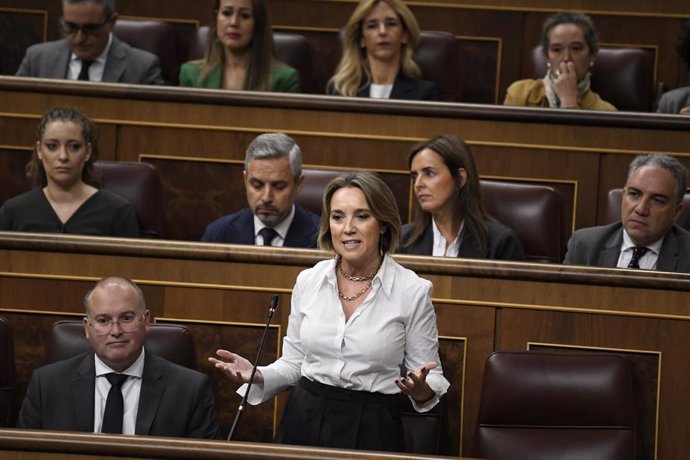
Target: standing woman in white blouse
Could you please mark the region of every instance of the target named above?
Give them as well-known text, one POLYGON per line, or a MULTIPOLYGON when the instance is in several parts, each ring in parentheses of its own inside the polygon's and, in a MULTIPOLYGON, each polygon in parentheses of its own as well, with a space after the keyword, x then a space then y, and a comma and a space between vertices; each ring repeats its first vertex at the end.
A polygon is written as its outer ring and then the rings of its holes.
MULTIPOLYGON (((429 411, 450 386, 443 374, 438 353, 438 337, 435 313, 431 300, 432 284, 395 262, 389 254, 395 250, 402 229, 395 197, 382 180, 372 173, 348 173, 331 181, 325 189, 319 237, 320 248, 334 251, 336 256, 300 273, 293 291, 287 334, 284 340, 282 357, 270 365, 258 367, 248 401, 256 405, 294 386, 276 437, 278 443, 370 450, 403 451, 404 437, 399 410, 399 392, 408 395, 417 412, 429 411)), ((251 362, 227 350, 218 350, 219 359, 208 358, 234 382, 248 383, 252 368, 251 362)))

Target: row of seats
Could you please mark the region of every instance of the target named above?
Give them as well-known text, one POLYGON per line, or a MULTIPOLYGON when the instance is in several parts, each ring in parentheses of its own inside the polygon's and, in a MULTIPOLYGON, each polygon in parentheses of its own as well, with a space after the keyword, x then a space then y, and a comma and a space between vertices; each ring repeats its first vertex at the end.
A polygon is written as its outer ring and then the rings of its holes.
MULTIPOLYGON (((497 220, 516 230, 522 241, 528 260, 540 262, 559 263, 565 254, 565 246, 571 230, 567 228, 562 195, 555 187, 546 185, 489 180, 480 180, 482 197, 488 213, 497 220)), ((95 164, 95 169, 100 174, 103 187, 123 196, 131 202, 136 212, 142 236, 148 238, 164 238, 166 234, 164 210, 159 174, 153 165, 146 163, 114 161, 100 161, 95 164)), ((303 169, 305 179, 296 199, 298 205, 316 214, 321 215, 323 191, 328 183, 344 171, 313 169, 303 169)))
MULTIPOLYGON (((568 226, 563 197, 557 188, 548 185, 494 180, 480 180, 481 193, 486 210, 492 217, 516 231, 522 242, 528 262, 561 263, 571 230, 568 226)), ((142 237, 158 239, 166 238, 165 209, 159 173, 153 165, 144 162, 100 161, 95 163, 95 169, 100 176, 103 187, 126 198, 134 206, 142 237)), ((323 192, 328 182, 344 172, 334 170, 304 169, 304 183, 296 199, 298 205, 316 214, 321 214, 323 192)), ((623 189, 617 188, 609 191, 601 213, 600 224, 608 224, 620 220, 620 209, 623 189)), ((690 192, 684 196, 682 212, 676 221, 683 228, 690 230, 690 192)))
MULTIPOLYGON (((488 357, 485 369, 477 429, 478 452, 481 457, 496 459, 521 458, 541 459, 556 458, 600 458, 604 452, 609 459, 635 459, 635 422, 630 363, 616 355, 539 353, 527 352, 496 352, 488 357)), ((183 326, 170 324, 153 324, 146 338, 147 349, 173 362, 194 369, 196 365, 194 340, 190 330, 183 326)), ((406 452, 438 454, 441 428, 439 411, 421 414, 409 408, 401 414, 406 437, 406 452)), ((57 322, 52 326, 46 346, 45 363, 60 361, 90 350, 91 346, 85 337, 81 321, 67 320, 57 322)), ((14 385, 14 356, 11 332, 8 321, 0 316, 0 351, 0 426, 10 426, 10 403, 14 385)))
MULTIPOLYGON (((480 185, 483 202, 489 215, 517 232, 523 244, 528 261, 552 263, 561 263, 571 230, 566 224, 567 218, 562 195, 557 188, 548 185, 494 180, 481 180, 480 185)), ((100 161, 95 164, 96 171, 101 174, 101 180, 104 187, 128 199, 135 208, 142 236, 146 238, 166 238, 164 208, 160 179, 156 168, 148 163, 113 161, 100 161)), ((321 214, 323 191, 328 183, 344 171, 304 169, 304 183, 296 199, 298 205, 316 214, 321 214)), ((603 207, 601 223, 606 224, 620 220, 620 209, 623 189, 612 189, 608 194, 603 207)), ((686 193, 682 212, 676 222, 690 231, 690 193, 686 193)))
MULTIPOLYGON (((653 54, 637 48, 602 48, 592 69, 592 89, 620 110, 639 111, 651 111, 656 100, 653 54)), ((184 61, 203 58, 209 30, 207 26, 199 27, 190 46, 189 56, 177 56, 175 29, 170 24, 156 21, 118 20, 114 32, 119 38, 133 46, 152 52, 160 57, 164 79, 176 85, 179 68, 184 61)), ((425 78, 436 82, 440 88, 442 100, 461 102, 463 80, 457 76, 469 70, 459 68, 457 56, 461 49, 453 35, 447 32, 435 31, 422 31, 416 58, 425 78)), ((326 81, 320 81, 315 73, 317 56, 306 37, 295 33, 273 32, 277 57, 297 69, 302 78, 302 92, 321 94, 325 93, 326 81)), ((522 73, 523 78, 542 78, 546 72, 546 62, 540 47, 535 47, 528 66, 522 73)), ((329 69, 331 74, 336 69, 329 69)))

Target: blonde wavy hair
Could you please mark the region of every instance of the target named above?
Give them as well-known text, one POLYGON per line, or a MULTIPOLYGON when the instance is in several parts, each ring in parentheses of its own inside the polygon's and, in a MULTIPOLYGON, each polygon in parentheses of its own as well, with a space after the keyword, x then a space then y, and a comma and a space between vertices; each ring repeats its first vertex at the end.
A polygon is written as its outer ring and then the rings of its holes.
POLYGON ((419 41, 420 33, 418 22, 410 10, 402 0, 361 0, 351 16, 346 26, 343 44, 343 53, 334 75, 329 81, 329 85, 339 94, 345 96, 355 96, 362 80, 370 81, 371 76, 367 61, 366 49, 360 46, 363 35, 363 21, 377 4, 383 2, 389 5, 399 16, 402 26, 408 37, 407 44, 402 45, 401 62, 401 71, 410 78, 421 78, 421 71, 414 59, 414 52, 419 41))

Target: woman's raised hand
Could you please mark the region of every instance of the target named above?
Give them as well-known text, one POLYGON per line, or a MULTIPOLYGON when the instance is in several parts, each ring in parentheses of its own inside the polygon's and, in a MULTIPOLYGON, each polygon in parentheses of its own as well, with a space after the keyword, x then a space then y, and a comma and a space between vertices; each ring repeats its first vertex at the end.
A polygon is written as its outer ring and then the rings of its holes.
MULTIPOLYGON (((215 352, 220 359, 213 357, 208 358, 211 363, 218 369, 222 371, 231 381, 239 383, 248 383, 250 379, 251 373, 253 366, 248 360, 239 355, 223 349, 220 349, 215 352)), ((260 371, 257 369, 254 379, 254 383, 263 383, 263 377, 260 371)))

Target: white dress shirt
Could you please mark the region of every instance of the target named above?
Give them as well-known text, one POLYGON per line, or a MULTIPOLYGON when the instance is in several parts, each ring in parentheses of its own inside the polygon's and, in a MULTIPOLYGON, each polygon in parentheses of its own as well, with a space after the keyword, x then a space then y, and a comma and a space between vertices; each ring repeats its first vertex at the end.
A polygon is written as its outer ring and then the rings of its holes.
POLYGON ((463 221, 455 238, 451 244, 447 246, 445 237, 441 233, 436 224, 434 219, 432 218, 433 243, 432 256, 439 257, 458 257, 464 226, 464 221, 463 221))
MULTIPOLYGON (((89 74, 89 80, 98 82, 102 81, 108 52, 112 42, 112 33, 111 33, 107 44, 102 52, 93 62, 89 68, 88 72, 89 74)), ((77 80, 81 70, 82 64, 82 60, 73 53, 71 53, 68 70, 67 77, 68 80, 77 80)))
MULTIPOLYGON (((286 237, 295 214, 295 208, 293 204, 291 212, 285 219, 273 228, 277 234, 271 242, 271 246, 278 247, 283 247, 286 237)), ((263 246, 263 238, 260 234, 261 230, 266 227, 256 215, 254 215, 255 245, 259 246, 263 246)))
MULTIPOLYGON (((640 269, 651 270, 655 271, 663 239, 663 238, 650 245, 646 246, 648 250, 639 260, 640 269)), ((632 258, 633 250, 636 245, 631 239, 624 228, 623 230, 623 241, 617 265, 618 268, 627 268, 632 258)))
POLYGON ((390 95, 393 88, 393 84, 378 84, 370 83, 369 97, 373 99, 390 99, 390 95))
MULTIPOLYGON (((123 423, 123 434, 135 435, 135 433, 144 364, 145 356, 144 350, 142 346, 142 352, 135 362, 121 373, 129 376, 122 386, 121 390, 124 402, 123 423)), ((94 416, 94 433, 100 433, 108 394, 112 385, 107 379, 106 374, 116 372, 110 368, 94 353, 96 376, 95 393, 94 416)))
MULTIPOLYGON (((299 274, 293 291, 287 334, 284 340, 282 357, 270 365, 259 367, 264 379, 263 385, 253 385, 248 400, 252 404, 257 404, 296 384, 301 376, 329 385, 354 390, 395 394, 400 392, 394 381, 401 376, 401 366, 404 371, 418 371, 424 363, 435 362, 439 365, 430 371, 426 380, 436 396, 421 405, 412 400, 415 409, 421 412, 431 409, 448 389, 449 383, 443 376, 438 350, 438 337, 435 313, 431 300, 432 284, 397 263, 389 256, 385 256, 384 262, 372 282, 372 288, 366 299, 347 321, 338 295, 334 259, 325 260, 299 274)), ((246 384, 237 391, 244 394, 246 384)))

